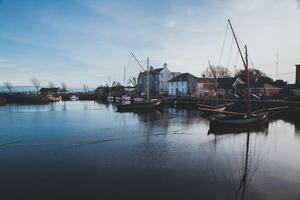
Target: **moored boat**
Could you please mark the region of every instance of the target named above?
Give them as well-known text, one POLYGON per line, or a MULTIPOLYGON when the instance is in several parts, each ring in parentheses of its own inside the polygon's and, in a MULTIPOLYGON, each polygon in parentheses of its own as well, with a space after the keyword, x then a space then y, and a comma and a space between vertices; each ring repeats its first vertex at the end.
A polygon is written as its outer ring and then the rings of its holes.
POLYGON ((264 125, 268 122, 268 112, 266 111, 261 111, 260 113, 247 115, 224 115, 220 114, 212 116, 209 118, 210 122, 210 128, 214 130, 228 129, 233 128, 237 128, 256 127, 260 127, 264 125))
POLYGON ((117 105, 117 110, 120 111, 143 111, 157 109, 159 108, 160 102, 152 102, 149 101, 145 102, 139 102, 131 103, 121 104, 117 105))
POLYGON ((226 105, 213 106, 203 105, 202 104, 200 105, 198 104, 199 107, 198 108, 199 112, 200 110, 203 116, 209 116, 215 114, 216 112, 225 111, 226 107, 226 105))
POLYGON ((114 97, 112 96, 108 96, 107 99, 108 102, 113 102, 114 101, 114 97))
POLYGON ((131 101, 131 97, 127 95, 123 95, 122 97, 122 101, 131 101))
POLYGON ((5 105, 7 103, 7 99, 5 98, 1 98, 0 96, 0 105, 5 105))
POLYGON ((70 98, 71 101, 78 101, 79 99, 79 97, 75 95, 72 95, 70 98))

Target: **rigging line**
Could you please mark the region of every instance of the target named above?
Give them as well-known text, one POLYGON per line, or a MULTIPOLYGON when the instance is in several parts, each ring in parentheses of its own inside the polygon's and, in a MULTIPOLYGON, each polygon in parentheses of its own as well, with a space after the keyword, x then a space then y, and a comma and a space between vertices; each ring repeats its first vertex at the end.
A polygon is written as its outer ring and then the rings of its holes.
POLYGON ((232 37, 230 48, 230 50, 228 59, 227 63, 227 67, 226 67, 228 71, 229 63, 230 65, 230 60, 232 52, 233 42, 234 42, 234 38, 232 37))
POLYGON ((285 72, 287 73, 282 73, 274 74, 270 74, 270 76, 280 75, 284 75, 295 74, 297 72, 285 72))
POLYGON ((225 34, 225 35, 222 46, 221 54, 219 59, 218 66, 220 66, 221 61, 224 49, 225 44, 227 36, 227 35, 229 24, 227 23, 225 34))

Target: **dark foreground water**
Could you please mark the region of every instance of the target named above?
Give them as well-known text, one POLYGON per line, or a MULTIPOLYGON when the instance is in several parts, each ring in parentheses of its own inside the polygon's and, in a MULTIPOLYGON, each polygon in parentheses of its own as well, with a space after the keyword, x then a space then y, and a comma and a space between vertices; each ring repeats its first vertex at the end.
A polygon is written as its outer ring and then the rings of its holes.
POLYGON ((123 113, 117 113, 111 105, 105 105, 92 102, 64 102, 53 105, 35 106, 0 106, 0 200, 29 199, 50 200, 65 199, 213 199, 267 199, 274 200, 279 199, 300 200, 300 136, 299 123, 277 120, 270 123, 268 129, 257 133, 230 134, 218 136, 208 135, 208 121, 200 117, 198 113, 194 111, 167 109, 162 113, 158 112, 145 114, 123 113))

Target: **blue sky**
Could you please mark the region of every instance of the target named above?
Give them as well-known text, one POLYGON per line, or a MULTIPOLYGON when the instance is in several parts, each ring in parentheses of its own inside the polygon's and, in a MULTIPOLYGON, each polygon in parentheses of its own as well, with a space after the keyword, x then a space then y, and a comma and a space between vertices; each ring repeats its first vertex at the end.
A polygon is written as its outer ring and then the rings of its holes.
MULTIPOLYGON (((156 67, 161 67, 165 61, 172 71, 190 72, 199 76, 207 66, 208 58, 214 64, 218 64, 225 32, 227 17, 232 20, 240 40, 248 44, 252 63, 254 67, 262 70, 275 78, 276 68, 276 52, 279 52, 279 76, 290 82, 294 82, 294 64, 300 63, 299 49, 300 45, 300 6, 298 0, 230 0, 226 1, 218 0, 164 0, 158 1, 122 0, 0 0, 0 82, 8 81, 15 85, 30 85, 30 79, 34 77, 39 78, 44 86, 50 81, 58 84, 65 81, 70 87, 79 87, 86 83, 91 87, 107 83, 110 76, 111 80, 123 81, 123 68, 126 67, 127 77, 137 75, 140 70, 138 66, 130 55, 130 51, 134 52, 141 61, 145 64, 146 56, 150 56, 150 64, 156 67)), ((235 63, 241 69, 241 62, 235 59, 236 51, 235 45, 230 52, 232 37, 228 31, 223 56, 219 64, 229 67, 233 72, 235 63)))

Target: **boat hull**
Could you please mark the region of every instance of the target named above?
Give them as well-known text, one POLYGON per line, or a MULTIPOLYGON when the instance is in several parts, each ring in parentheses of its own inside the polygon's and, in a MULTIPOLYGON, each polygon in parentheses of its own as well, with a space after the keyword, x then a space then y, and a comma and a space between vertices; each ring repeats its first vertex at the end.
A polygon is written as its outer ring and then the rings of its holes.
POLYGON ((217 130, 239 128, 248 128, 260 127, 264 125, 268 122, 268 113, 261 113, 261 114, 249 117, 237 116, 231 116, 221 117, 211 118, 210 121, 210 128, 213 130, 217 130))

